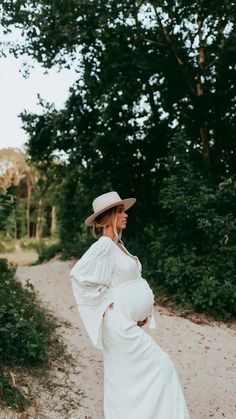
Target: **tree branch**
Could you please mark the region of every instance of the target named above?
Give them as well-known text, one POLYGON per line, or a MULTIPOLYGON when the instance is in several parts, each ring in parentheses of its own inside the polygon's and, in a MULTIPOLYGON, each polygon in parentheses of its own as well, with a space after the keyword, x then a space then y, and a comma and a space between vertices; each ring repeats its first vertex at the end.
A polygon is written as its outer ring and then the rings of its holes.
POLYGON ((145 41, 145 42, 157 45, 158 46, 168 48, 168 45, 165 44, 155 40, 152 40, 148 38, 146 38, 140 35, 134 35, 134 39, 137 40, 145 41))
POLYGON ((220 60, 219 58, 215 58, 214 60, 209 63, 209 64, 205 66, 204 70, 206 71, 210 68, 216 64, 217 64, 221 61, 220 60))
POLYGON ((161 29, 163 35, 171 51, 175 58, 181 72, 188 87, 190 91, 191 95, 196 95, 195 90, 190 81, 188 75, 185 64, 179 55, 174 43, 171 38, 171 37, 163 25, 161 20, 154 5, 151 3, 154 9, 155 13, 156 19, 161 29))

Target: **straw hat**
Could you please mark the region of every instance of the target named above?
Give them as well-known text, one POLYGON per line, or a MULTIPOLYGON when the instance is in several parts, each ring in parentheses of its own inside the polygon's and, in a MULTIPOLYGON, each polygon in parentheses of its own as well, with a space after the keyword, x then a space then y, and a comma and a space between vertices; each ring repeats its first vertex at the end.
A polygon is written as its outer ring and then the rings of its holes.
POLYGON ((121 199, 118 193, 114 191, 113 191, 106 193, 99 196, 93 201, 92 205, 94 213, 88 217, 85 221, 86 226, 92 226, 96 217, 105 211, 113 207, 120 205, 124 205, 124 209, 126 210, 130 208, 136 201, 136 199, 135 198, 131 198, 121 199))

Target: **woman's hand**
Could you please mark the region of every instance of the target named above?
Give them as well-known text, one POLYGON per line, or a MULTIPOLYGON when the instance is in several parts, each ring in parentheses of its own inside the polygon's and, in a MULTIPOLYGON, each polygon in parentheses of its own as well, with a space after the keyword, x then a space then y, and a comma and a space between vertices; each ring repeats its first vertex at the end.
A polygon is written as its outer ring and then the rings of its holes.
POLYGON ((142 321, 138 321, 137 324, 139 327, 143 327, 148 321, 148 317, 142 321))

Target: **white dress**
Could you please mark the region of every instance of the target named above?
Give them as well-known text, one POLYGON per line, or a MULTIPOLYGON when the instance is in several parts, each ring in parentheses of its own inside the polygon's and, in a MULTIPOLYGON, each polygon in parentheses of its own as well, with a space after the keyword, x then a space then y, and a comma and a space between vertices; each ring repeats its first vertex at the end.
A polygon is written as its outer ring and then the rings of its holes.
POLYGON ((89 335, 94 345, 103 351, 104 363, 104 419, 186 419, 190 418, 175 368, 169 356, 144 329, 137 325, 138 321, 149 318, 149 327, 156 327, 153 311, 153 294, 146 280, 141 277, 141 265, 137 257, 130 255, 126 249, 122 250, 108 236, 103 236, 93 244, 71 270, 72 287, 82 320, 89 335), (108 306, 113 302, 113 310, 108 306))

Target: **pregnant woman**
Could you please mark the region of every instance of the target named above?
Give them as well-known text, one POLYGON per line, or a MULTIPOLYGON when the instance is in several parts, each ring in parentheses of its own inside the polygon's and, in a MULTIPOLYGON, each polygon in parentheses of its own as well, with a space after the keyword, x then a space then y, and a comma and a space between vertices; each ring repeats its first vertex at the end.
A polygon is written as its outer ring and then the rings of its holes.
POLYGON ((85 220, 85 225, 93 227, 93 235, 98 239, 73 267, 70 273, 74 295, 84 324, 88 334, 95 346, 103 351, 104 363, 104 419, 189 419, 188 411, 174 365, 169 356, 142 327, 147 323, 152 328, 156 327, 153 309, 154 298, 151 290, 146 280, 141 276, 141 265, 137 257, 129 253, 121 240, 121 233, 126 228, 127 220, 127 210, 136 202, 134 198, 121 199, 115 191, 98 196, 93 202, 93 214, 85 220))

